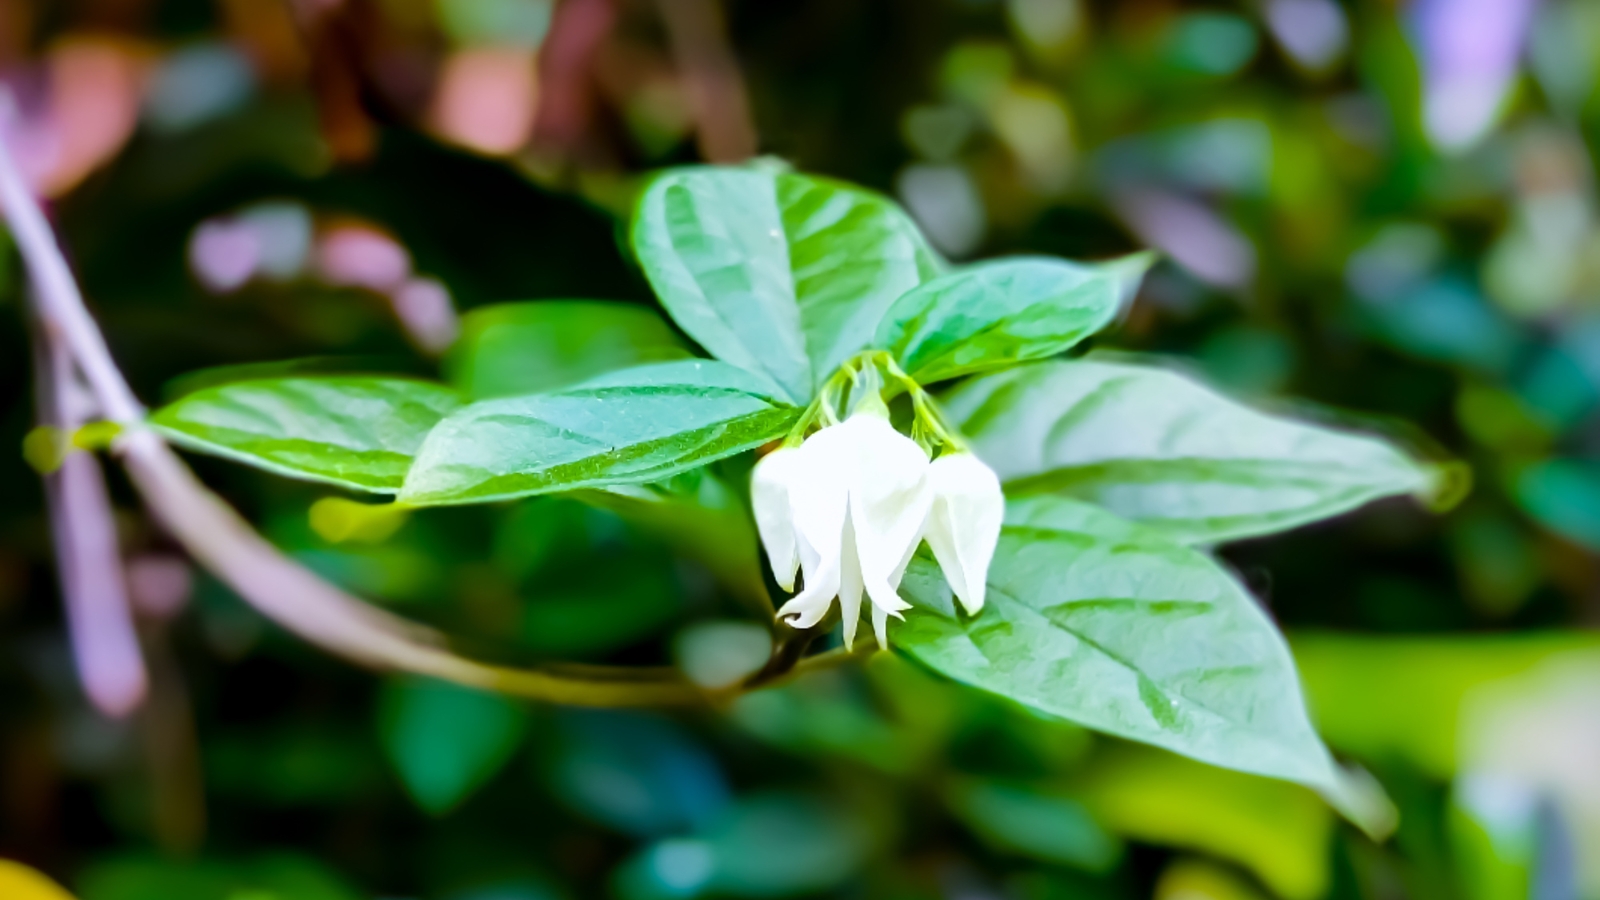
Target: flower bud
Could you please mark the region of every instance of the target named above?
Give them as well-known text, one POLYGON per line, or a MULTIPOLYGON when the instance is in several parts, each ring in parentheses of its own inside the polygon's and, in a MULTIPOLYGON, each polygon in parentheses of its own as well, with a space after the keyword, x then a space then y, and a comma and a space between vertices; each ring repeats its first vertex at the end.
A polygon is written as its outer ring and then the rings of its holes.
POLYGON ((987 573, 995 552, 1004 515, 1004 499, 999 481, 994 471, 969 452, 945 453, 929 465, 927 477, 931 488, 932 509, 925 535, 937 561, 956 596, 969 613, 977 613, 984 604, 987 573))

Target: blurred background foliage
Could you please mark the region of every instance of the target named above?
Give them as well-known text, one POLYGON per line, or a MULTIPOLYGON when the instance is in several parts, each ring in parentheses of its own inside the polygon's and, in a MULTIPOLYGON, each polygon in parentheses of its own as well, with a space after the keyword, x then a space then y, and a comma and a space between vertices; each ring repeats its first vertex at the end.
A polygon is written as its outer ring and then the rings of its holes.
MULTIPOLYGON (((441 373, 476 397, 555 386, 619 365, 686 354, 686 341, 650 312, 650 293, 616 236, 642 170, 767 153, 896 195, 953 260, 1029 251, 1092 259, 1152 246, 1165 257, 1101 345, 1178 355, 1211 381, 1266 407, 1299 403, 1473 465, 1475 493, 1445 518, 1396 501, 1284 537, 1230 547, 1224 553, 1289 634, 1324 737, 1383 784, 1402 812, 1398 835, 1378 846, 1341 822, 1309 791, 1105 739, 940 680, 889 654, 744 697, 727 708, 671 715, 541 708, 423 680, 377 677, 291 640, 182 558, 112 476, 131 588, 153 674, 148 702, 126 721, 100 716, 79 692, 59 606, 39 482, 18 453, 0 454, 0 850, 58 878, 84 900, 256 900, 784 897, 1236 900, 1600 898, 1600 228, 1593 145, 1600 136, 1600 4, 1589 0, 1117 0, 0 0, 0 73, 18 101, 7 139, 50 206, 116 356, 149 403, 248 374, 292 370, 441 373)), ((634 504, 560 498, 396 516, 366 514, 320 488, 201 458, 196 468, 285 550, 340 583, 505 658, 678 664, 701 684, 728 683, 765 658, 764 588, 734 469, 678 488, 700 498, 692 526, 634 504)), ((20 269, 4 255, 0 443, 17 448, 33 421, 20 269)), ((0 894, 46 898, 31 876, 0 868, 0 894)))

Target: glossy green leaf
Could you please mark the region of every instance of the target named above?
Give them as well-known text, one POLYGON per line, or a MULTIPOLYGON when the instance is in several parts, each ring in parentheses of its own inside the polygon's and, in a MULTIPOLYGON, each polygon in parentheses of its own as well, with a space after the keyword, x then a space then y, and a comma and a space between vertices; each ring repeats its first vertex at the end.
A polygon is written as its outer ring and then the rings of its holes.
POLYGON ((659 481, 701 465, 760 445, 782 435, 799 414, 753 376, 732 366, 709 359, 662 363, 615 372, 559 392, 479 401, 466 406, 441 422, 421 447, 401 493, 401 501, 414 505, 449 504, 498 500, 543 493, 659 481))
POLYGON ((1291 657, 1281 635, 1245 590, 1211 558, 1070 500, 1045 496, 1011 502, 990 574, 987 606, 976 618, 958 614, 939 569, 919 558, 907 573, 901 589, 916 607, 889 633, 895 646, 950 677, 1109 734, 1159 746, 1212 764, 1307 784, 1337 794, 1343 790, 1338 772, 1310 724, 1291 657))
POLYGON ((461 335, 444 361, 449 380, 469 398, 477 399, 547 392, 576 384, 604 373, 648 363, 686 358, 691 355, 680 337, 651 309, 619 302, 573 300, 508 303, 474 309, 461 318, 461 335))
POLYGON ((374 492, 399 491, 412 459, 433 426, 462 404, 456 392, 442 385, 406 379, 360 376, 298 377, 228 383, 195 392, 153 412, 148 423, 171 440, 190 449, 227 457, 284 475, 374 492))
POLYGON ((1118 310, 1122 279, 1117 266, 1087 266, 1051 258, 1023 257, 975 265, 921 284, 895 301, 879 325, 874 345, 891 351, 909 375, 924 384, 1059 354, 1109 323, 1118 310))
POLYGON ((429 679, 412 677, 389 685, 381 704, 380 730, 383 746, 411 796, 424 809, 437 815, 449 811, 496 774, 510 758, 527 729, 526 712, 514 702, 501 696, 429 679))
POLYGON ((632 229, 633 248, 662 303, 680 327, 716 357, 769 379, 793 403, 807 403, 817 386, 851 355, 868 346, 885 311, 901 294, 939 273, 941 264, 908 217, 890 199, 843 183, 763 168, 698 167, 669 170, 653 180, 640 199, 632 229))
POLYGON ((1438 493, 1453 470, 1415 462, 1382 440, 1263 414, 1225 398, 1179 374, 1153 367, 1091 359, 1043 362, 973 379, 955 388, 943 400, 953 423, 972 439, 977 453, 1000 475, 1011 495, 1052 492, 1093 502, 1124 517, 1145 523, 1182 542, 1213 542, 1274 532, 1335 515, 1385 495, 1438 493))

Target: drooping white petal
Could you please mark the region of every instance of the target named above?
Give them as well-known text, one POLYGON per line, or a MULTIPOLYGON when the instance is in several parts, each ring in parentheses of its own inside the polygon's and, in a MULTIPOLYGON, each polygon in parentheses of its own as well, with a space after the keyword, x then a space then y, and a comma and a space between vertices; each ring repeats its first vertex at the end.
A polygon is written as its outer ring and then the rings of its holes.
POLYGON ((863 580, 853 525, 847 516, 842 542, 842 563, 838 597, 843 630, 843 640, 847 650, 853 649, 853 643, 860 621, 863 580))
POLYGON ((981 610, 985 600, 986 577, 995 552, 1004 515, 1004 499, 998 478, 990 468, 969 452, 944 454, 930 464, 927 474, 932 496, 932 508, 925 536, 948 582, 966 610, 974 614, 981 610))
POLYGON ((839 592, 843 566, 843 537, 848 509, 850 474, 855 468, 848 435, 838 433, 840 425, 820 430, 799 448, 789 479, 789 504, 800 563, 805 575, 804 590, 778 609, 778 616, 797 628, 812 627, 825 616, 839 592))
POLYGON ((885 418, 868 412, 855 415, 837 428, 848 429, 856 452, 857 463, 850 489, 850 515, 854 527, 864 586, 875 607, 891 613, 910 607, 895 592, 905 567, 916 546, 920 543, 933 500, 927 484, 928 457, 918 444, 895 430, 885 418))
MULTIPOLYGON (((888 650, 887 629, 887 621, 890 613, 877 605, 873 604, 871 610, 872 622, 879 649, 888 650)), ((893 614, 898 618, 902 618, 898 612, 893 614)))
POLYGON ((802 463, 800 448, 780 447, 757 462, 751 475, 751 500, 760 538, 767 554, 776 581, 784 590, 792 592, 800 563, 799 546, 795 532, 790 501, 791 485, 802 463))

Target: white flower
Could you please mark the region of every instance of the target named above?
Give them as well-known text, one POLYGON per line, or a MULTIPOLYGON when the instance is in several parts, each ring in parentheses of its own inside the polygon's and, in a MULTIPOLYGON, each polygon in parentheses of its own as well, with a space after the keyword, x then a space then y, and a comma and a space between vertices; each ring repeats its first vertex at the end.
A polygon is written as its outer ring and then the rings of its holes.
POLYGON ((790 539, 805 575, 805 588, 777 612, 794 627, 812 627, 828 613, 835 597, 839 599, 846 643, 853 645, 863 592, 871 601, 874 627, 881 645, 886 645, 887 618, 909 607, 895 592, 911 556, 921 539, 933 500, 927 484, 928 458, 919 445, 897 432, 879 413, 868 411, 856 413, 841 424, 822 429, 773 468, 755 473, 751 495, 764 542, 778 578, 788 575, 790 539), (778 524, 787 515, 791 528, 778 524))
POLYGON ((811 628, 826 616, 838 598, 846 647, 852 646, 860 621, 863 594, 869 599, 872 623, 880 647, 887 647, 887 619, 910 607, 896 592, 915 549, 926 538, 961 604, 971 614, 983 608, 987 572, 995 551, 1005 507, 998 478, 990 468, 966 451, 947 452, 931 463, 921 446, 892 428, 881 405, 859 410, 842 424, 823 428, 798 447, 781 448, 756 463, 750 492, 760 535, 778 583, 792 592, 797 569, 804 572, 804 589, 780 608, 777 615, 796 628, 811 628))
POLYGON ((751 498, 761 541, 766 550, 776 581, 787 591, 792 592, 800 560, 789 497, 790 485, 801 465, 801 454, 798 448, 781 447, 759 460, 752 471, 751 498))
POLYGON ((925 537, 955 594, 969 613, 976 614, 984 605, 986 576, 995 551, 1004 515, 1004 499, 998 478, 992 470, 968 451, 943 454, 929 466, 928 478, 933 496, 932 510, 925 537))

